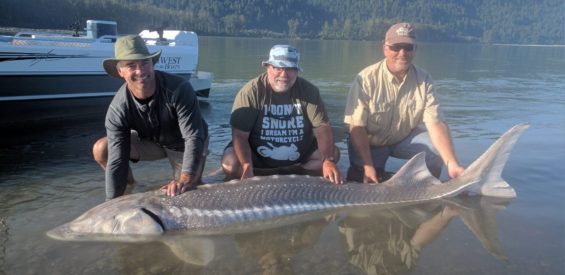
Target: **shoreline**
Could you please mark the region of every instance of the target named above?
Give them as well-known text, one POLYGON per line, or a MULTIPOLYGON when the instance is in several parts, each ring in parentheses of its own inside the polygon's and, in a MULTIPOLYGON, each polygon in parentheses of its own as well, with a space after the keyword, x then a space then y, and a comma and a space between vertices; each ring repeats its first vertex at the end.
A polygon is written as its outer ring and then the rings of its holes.
MULTIPOLYGON (((513 44, 495 43, 490 44, 493 46, 506 46, 525 47, 565 47, 565 45, 561 45, 557 44, 556 45, 550 44, 513 44)), ((483 45, 487 45, 489 44, 485 44, 483 45)))
MULTIPOLYGON (((12 36, 19 32, 30 32, 49 33, 53 33, 63 35, 73 35, 74 32, 71 30, 55 29, 38 29, 30 28, 10 27, 6 27, 0 26, 0 35, 12 36)), ((526 44, 504 43, 481 43, 477 43, 481 45, 503 46, 526 47, 551 47, 564 48, 565 44, 526 44)), ((81 37, 86 36, 86 32, 82 29, 79 33, 81 37)), ((441 41, 431 42, 427 41, 426 43, 445 43, 441 41)), ((213 37, 219 35, 199 35, 200 36, 209 36, 213 37)), ((250 38, 266 38, 264 37, 252 37, 244 36, 250 38)), ((218 36, 221 37, 233 37, 231 36, 218 36)), ((354 41, 365 41, 363 40, 351 40, 354 41)))

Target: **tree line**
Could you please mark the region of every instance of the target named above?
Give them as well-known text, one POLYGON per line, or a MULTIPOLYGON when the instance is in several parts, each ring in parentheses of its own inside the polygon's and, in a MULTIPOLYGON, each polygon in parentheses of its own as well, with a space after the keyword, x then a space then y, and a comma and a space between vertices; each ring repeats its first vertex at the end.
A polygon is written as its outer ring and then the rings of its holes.
POLYGON ((421 41, 436 41, 532 44, 564 44, 564 21, 565 3, 561 0, 398 0, 189 0, 3 0, 0 16, 0 26, 49 29, 65 29, 78 20, 83 26, 87 19, 114 20, 118 22, 119 33, 136 33, 143 29, 165 26, 170 29, 192 30, 202 35, 300 38, 327 39, 382 40, 386 30, 391 24, 402 21, 413 22, 421 41))

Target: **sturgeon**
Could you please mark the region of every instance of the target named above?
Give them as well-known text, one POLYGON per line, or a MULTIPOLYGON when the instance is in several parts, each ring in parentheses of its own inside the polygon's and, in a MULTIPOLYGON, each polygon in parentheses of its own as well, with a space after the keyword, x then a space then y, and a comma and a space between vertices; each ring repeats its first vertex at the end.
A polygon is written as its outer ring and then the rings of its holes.
POLYGON ((493 144, 457 178, 443 182, 432 176, 426 166, 424 153, 420 153, 409 160, 388 181, 378 184, 363 184, 349 183, 341 185, 335 185, 320 177, 292 175, 281 175, 257 177, 223 183, 206 184, 174 197, 168 197, 161 190, 123 196, 103 203, 89 210, 74 220, 49 231, 47 235, 53 238, 63 240, 76 240, 112 236, 157 236, 167 232, 194 232, 200 234, 211 234, 228 231, 237 231, 241 227, 249 228, 249 223, 274 224, 270 221, 284 219, 288 217, 306 217, 310 215, 346 208, 371 205, 389 207, 400 205, 415 204, 455 196, 463 192, 471 194, 505 198, 516 198, 516 191, 501 178, 501 173, 518 138, 529 125, 520 124, 511 128, 493 144))

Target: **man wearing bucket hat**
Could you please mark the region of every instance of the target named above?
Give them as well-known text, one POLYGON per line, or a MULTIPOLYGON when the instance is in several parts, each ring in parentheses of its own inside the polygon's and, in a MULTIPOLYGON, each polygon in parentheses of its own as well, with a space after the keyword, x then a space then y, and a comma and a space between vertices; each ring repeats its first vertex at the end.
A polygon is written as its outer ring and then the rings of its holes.
POLYGON ((93 147, 94 158, 106 172, 106 198, 110 199, 123 195, 128 183, 133 183, 133 177, 128 161, 151 160, 168 158, 173 168, 174 179, 167 184, 161 187, 168 196, 174 196, 186 191, 200 183, 207 153, 208 135, 208 127, 201 114, 195 92, 189 82, 178 76, 155 70, 153 65, 158 62, 161 52, 149 53, 144 41, 140 36, 129 35, 118 38, 115 44, 115 58, 104 60, 103 67, 110 76, 121 78, 125 81, 114 97, 107 111, 105 122, 107 136, 98 140, 93 147))
POLYGON ((225 149, 222 161, 222 166, 227 179, 234 178, 246 179, 255 175, 286 174, 309 174, 322 175, 333 183, 342 183, 342 178, 336 163, 339 158, 339 151, 334 144, 331 126, 322 100, 318 88, 306 80, 298 76, 298 71, 302 71, 299 62, 300 55, 297 49, 288 45, 276 45, 271 48, 268 61, 261 62, 267 71, 247 83, 239 92, 234 101, 230 122, 232 129, 232 140, 225 149))
POLYGON ((349 132, 348 147, 350 166, 347 177, 349 181, 376 182, 384 180, 384 170, 387 159, 391 156, 402 159, 408 159, 422 151, 426 152, 426 162, 431 173, 436 177, 440 176, 443 165, 447 167, 449 178, 457 177, 465 169, 459 165, 453 147, 449 128, 445 122, 434 93, 431 75, 412 63, 416 49, 416 39, 413 27, 407 23, 399 23, 390 27, 386 34, 382 47, 385 58, 379 62, 365 68, 355 77, 349 92, 346 105, 344 122, 348 125, 349 132))

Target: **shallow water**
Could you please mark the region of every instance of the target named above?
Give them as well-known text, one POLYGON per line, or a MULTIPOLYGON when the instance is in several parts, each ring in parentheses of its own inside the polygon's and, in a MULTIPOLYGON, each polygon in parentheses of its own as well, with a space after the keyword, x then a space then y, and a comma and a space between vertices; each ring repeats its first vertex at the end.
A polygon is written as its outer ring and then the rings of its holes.
MULTIPOLYGON (((435 79, 437 92, 451 127, 458 156, 463 164, 469 164, 505 131, 517 123, 528 122, 531 126, 518 141, 502 175, 517 191, 518 198, 509 202, 496 202, 466 198, 449 206, 432 204, 392 210, 360 209, 352 213, 339 213, 311 221, 247 234, 229 234, 206 238, 177 235, 146 243, 97 242, 65 242, 49 239, 44 232, 76 217, 104 200, 104 174, 91 158, 90 148, 94 141, 104 134, 102 115, 85 120, 56 122, 16 129, 5 129, 0 140, 0 274, 97 274, 101 273, 172 274, 258 274, 268 270, 287 275, 292 270, 298 274, 362 274, 376 271, 393 273, 435 274, 565 274, 565 180, 563 173, 565 158, 565 81, 563 48, 424 44, 419 47, 415 62, 428 70, 435 79), (426 221, 437 221, 436 226, 445 225, 433 217, 450 217, 455 214, 440 232, 426 235, 431 239, 416 254, 409 243, 417 229, 425 226, 426 221), (482 230, 467 226, 474 218, 483 226, 482 230)), ((205 172, 212 173, 218 168, 223 147, 230 140, 229 113, 233 97, 244 83, 261 72, 260 62, 274 43, 289 43, 284 40, 201 37, 200 69, 214 72, 216 78, 210 98, 200 103, 211 132, 210 153, 205 172)), ((333 122, 337 145, 342 150, 341 171, 346 172, 348 162, 342 118, 346 94, 354 75, 365 66, 381 58, 377 46, 369 42, 327 41, 289 41, 301 50, 304 72, 300 74, 319 86, 333 122)), ((151 190, 166 182, 171 172, 167 161, 133 164, 134 175, 139 182, 132 192, 151 190)), ((397 169, 402 162, 391 160, 389 170, 397 169)))

